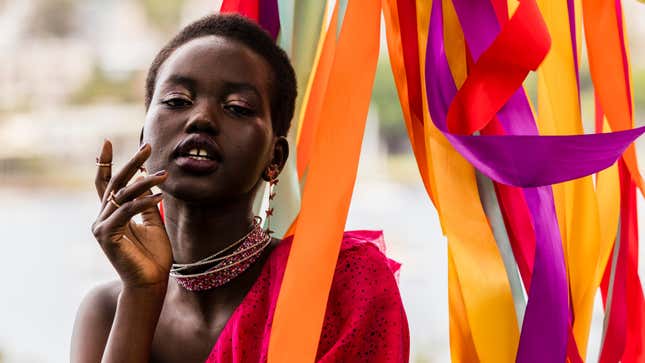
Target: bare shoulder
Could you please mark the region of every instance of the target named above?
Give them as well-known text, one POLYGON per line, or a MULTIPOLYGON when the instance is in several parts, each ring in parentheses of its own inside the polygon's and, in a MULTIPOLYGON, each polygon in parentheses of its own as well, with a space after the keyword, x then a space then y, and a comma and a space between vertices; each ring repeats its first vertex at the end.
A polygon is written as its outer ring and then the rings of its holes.
POLYGON ((110 282, 101 284, 96 286, 89 291, 83 299, 77 311, 72 338, 70 356, 72 362, 100 361, 102 353, 105 347, 110 331, 115 314, 118 298, 121 288, 121 283, 118 279, 110 282))

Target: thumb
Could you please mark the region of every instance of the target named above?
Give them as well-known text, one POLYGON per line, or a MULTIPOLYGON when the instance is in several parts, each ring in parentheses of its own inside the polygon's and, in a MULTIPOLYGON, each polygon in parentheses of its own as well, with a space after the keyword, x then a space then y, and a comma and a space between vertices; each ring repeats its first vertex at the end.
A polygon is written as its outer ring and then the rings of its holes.
MULTIPOLYGON (((143 225, 156 226, 163 226, 164 224, 158 209, 156 205, 154 205, 148 208, 141 212, 142 219, 143 225)), ((140 195, 139 198, 148 196, 152 195, 151 189, 147 191, 140 195)))
MULTIPOLYGON (((141 214, 141 220, 145 226, 163 226, 163 221, 159 213, 159 209, 154 205, 149 208, 145 209, 141 214)), ((134 199, 146 197, 152 195, 152 191, 151 192, 150 188, 134 199)), ((138 180, 142 180, 144 176, 140 176, 135 179, 138 180)))

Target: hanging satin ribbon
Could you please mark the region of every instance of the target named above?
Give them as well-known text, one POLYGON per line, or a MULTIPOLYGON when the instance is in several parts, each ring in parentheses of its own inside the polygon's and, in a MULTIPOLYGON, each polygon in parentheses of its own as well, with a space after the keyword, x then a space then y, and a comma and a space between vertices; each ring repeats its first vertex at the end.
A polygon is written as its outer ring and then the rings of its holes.
MULTIPOLYGON (((619 12, 616 5, 621 3, 614 0, 582 0, 582 5, 584 20, 585 37, 587 45, 590 72, 596 92, 612 130, 617 131, 633 128, 632 102, 629 87, 629 72, 624 42, 622 19, 618 17, 619 12)), ((645 185, 638 169, 635 148, 631 145, 624 155, 625 163, 641 193, 645 193, 645 185)))
POLYGON ((280 4, 287 3, 291 4, 292 22, 292 30, 291 41, 282 48, 289 49, 290 57, 296 73, 297 82, 299 89, 299 95, 296 105, 295 115, 291 131, 293 138, 289 141, 294 145, 298 144, 304 122, 303 111, 309 100, 314 78, 317 72, 328 25, 328 1, 305 1, 295 2, 291 0, 278 2, 280 4))
POLYGON ((221 5, 220 12, 225 13, 237 13, 255 21, 271 35, 274 40, 277 39, 280 29, 280 21, 278 9, 278 4, 277 0, 254 0, 250 1, 246 0, 224 0, 221 5))
POLYGON ((321 121, 321 110, 326 92, 337 44, 337 39, 335 30, 338 23, 338 3, 334 7, 329 25, 321 38, 323 39, 320 52, 316 62, 315 71, 313 75, 311 84, 308 89, 307 97, 303 107, 303 112, 301 116, 302 122, 302 126, 299 131, 298 139, 297 158, 297 169, 300 180, 305 176, 305 172, 308 166, 316 137, 316 132, 321 121))
MULTIPOLYGON (((495 191, 506 228, 508 237, 515 259, 514 263, 518 268, 526 289, 530 288, 530 282, 533 266, 535 251, 535 233, 529 210, 522 189, 493 181, 495 191)), ((491 0, 492 5, 499 24, 503 25, 508 21, 509 15, 508 2, 504 0, 491 0)), ((506 133, 499 119, 495 118, 481 130, 480 135, 502 135, 506 133)), ((515 291, 514 298, 519 309, 517 313, 522 322, 526 306, 524 299, 515 298, 515 291)), ((513 281, 509 281, 513 291, 520 289, 513 281)), ((469 53, 469 61, 472 67, 472 57, 469 53)), ((505 264, 510 266, 510 262, 505 259, 505 264)), ((505 250, 499 250, 504 257, 505 250)), ((453 37, 450 35, 450 42, 454 42, 453 37)), ((456 83, 460 84, 459 80, 455 79, 456 83)), ((521 94, 521 89, 516 92, 521 94)))
MULTIPOLYGON (((591 176, 553 186, 556 209, 560 227, 569 280, 570 299, 572 304, 573 334, 575 341, 570 342, 572 349, 577 346, 582 353, 586 352, 594 300, 599 282, 594 280, 600 251, 600 220, 596 196, 591 176)), ((552 39, 551 50, 538 70, 538 116, 537 123, 542 134, 583 134, 580 104, 577 51, 577 32, 575 6, 573 0, 558 2, 539 0, 538 4, 552 39)))
POLYGON ((514 302, 516 314, 519 326, 521 327, 526 308, 526 299, 524 296, 524 288, 521 282, 521 278, 518 273, 518 269, 511 246, 499 203, 498 202, 494 186, 491 180, 477 172, 477 184, 481 202, 491 226, 496 242, 506 270, 514 302))
POLYGON ((627 263, 629 244, 629 230, 628 226, 630 222, 632 203, 632 194, 630 177, 626 167, 621 160, 619 166, 621 197, 621 208, 620 233, 616 240, 612 263, 608 267, 603 284, 603 296, 606 307, 604 337, 599 362, 603 363, 618 362, 622 360, 626 342, 627 310, 627 263))
MULTIPOLYGON (((449 259, 454 262, 454 269, 449 269, 450 313, 451 354, 453 358, 477 356, 476 361, 489 362, 509 362, 515 357, 519 337, 518 325, 506 271, 492 232, 481 203, 473 168, 453 147, 429 117, 424 126, 432 157, 438 201, 441 207, 442 224, 448 240, 449 259), (465 318, 468 324, 460 323, 465 318)), ((423 48, 429 36, 433 34, 429 27, 432 14, 428 13, 428 18, 425 22, 426 30, 418 32, 424 36, 423 48)), ((429 70, 425 68, 424 86, 428 91, 432 85, 426 81, 429 70)), ((425 51, 422 65, 428 59, 425 51)))
POLYGON ((272 224, 271 228, 275 231, 275 236, 283 238, 288 235, 288 229, 293 223, 299 213, 301 202, 301 179, 297 169, 297 162, 299 158, 299 146, 297 140, 297 136, 302 126, 301 110, 305 107, 309 98, 309 89, 305 87, 314 76, 317 68, 311 65, 318 59, 319 52, 317 51, 324 36, 323 22, 327 7, 325 1, 308 2, 280 1, 279 5, 280 11, 284 10, 286 15, 280 17, 285 20, 287 28, 282 27, 279 42, 288 53, 293 64, 299 89, 292 124, 287 137, 291 150, 291 154, 280 176, 280 183, 275 187, 276 197, 273 201, 275 213, 271 220, 272 224))
MULTIPOLYGON (((605 362, 620 360, 626 362, 636 362, 644 359, 643 344, 645 337, 645 328, 643 320, 645 315, 645 303, 637 269, 638 233, 634 189, 637 185, 643 193, 642 179, 639 175, 634 152, 632 147, 623 157, 623 162, 619 168, 621 177, 621 193, 620 232, 615 244, 612 263, 607 265, 603 282, 603 294, 606 299, 606 326, 600 361, 605 362)), ((595 1, 583 1, 583 6, 591 75, 594 82, 598 103, 603 107, 596 107, 606 112, 607 120, 613 129, 621 129, 633 126, 633 111, 631 86, 622 12, 620 1, 599 2, 595 1), (609 63, 613 69, 604 69, 609 63), (620 56, 616 62, 616 54, 620 56)), ((599 123, 601 116, 596 118, 599 123)))
POLYGON ((420 83, 420 79, 409 76, 406 71, 407 64, 403 56, 404 52, 403 38, 407 39, 405 48, 413 47, 417 50, 407 50, 408 57, 412 57, 419 69, 419 54, 418 49, 415 0, 383 0, 382 4, 385 21, 386 34, 390 61, 404 120, 415 158, 424 186, 430 198, 436 206, 436 201, 433 196, 431 176, 428 174, 431 168, 426 157, 426 148, 423 127, 424 119, 423 104, 424 100, 421 93, 408 90, 417 86, 407 86, 411 84, 420 83), (421 111, 411 111, 411 104, 421 104, 421 111), (398 7, 398 3, 402 4, 406 12, 400 13, 398 7), (401 27, 401 23, 414 24, 414 27, 401 27), (403 35, 404 30, 411 35, 403 35), (411 101, 411 98, 417 98, 417 101, 411 101))
POLYGON ((220 13, 236 13, 253 20, 257 22, 259 21, 259 0, 223 0, 220 9, 220 13))
MULTIPOLYGON (((519 345, 518 361, 564 361, 567 338, 568 316, 566 286, 566 280, 561 247, 557 232, 553 234, 554 216, 555 211, 548 208, 548 201, 552 199, 549 188, 531 188, 524 191, 535 225, 537 240, 534 272, 529 294, 529 302, 524 322, 523 335, 519 345), (548 337, 535 337, 536 322, 551 332, 548 337)), ((428 41, 426 64, 427 91, 433 121, 449 139, 458 140, 460 136, 450 134, 446 129, 446 117, 448 104, 456 92, 455 86, 446 69, 446 61, 443 53, 442 14, 441 4, 434 3, 433 8, 430 33, 428 41)), ((532 9, 520 7, 507 26, 532 9)), ((462 152, 466 147, 453 142, 453 146, 462 152)), ((510 86, 518 88, 521 84, 521 79, 518 79, 519 84, 510 86)), ((461 10, 455 1, 458 15, 461 10)), ((469 36, 465 28, 467 43, 469 36)), ((471 117, 470 121, 480 121, 471 117)), ((506 91, 509 97, 513 93, 506 91)), ((503 103, 497 101, 501 108, 503 103)), ((483 136, 479 138, 492 138, 483 136)))
MULTIPOLYGON (((423 100, 426 150, 433 184, 431 184, 444 233, 448 241, 448 258, 452 266, 448 271, 450 314, 450 327, 451 355, 455 361, 509 362, 514 358, 519 337, 517 321, 505 268, 497 248, 492 231, 481 204, 473 168, 450 144, 430 119, 425 96, 423 100)), ((427 42, 430 19, 430 1, 417 1, 417 36, 420 49, 424 49, 427 42)), ((446 14, 450 17, 448 27, 454 40, 462 39, 453 9, 446 14)), ((455 66, 455 73, 464 76, 465 67, 459 69, 459 44, 451 49, 455 66)), ((425 64, 425 52, 419 52, 419 64, 425 64)), ((422 68, 422 88, 425 94, 425 68, 422 68)), ((451 9, 450 2, 446 0, 447 9, 451 9)))
POLYGON ((303 195, 301 209, 279 295, 272 327, 268 361, 272 363, 291 362, 314 362, 327 301, 355 179, 361 144, 378 55, 379 37, 380 4, 369 0, 353 0, 348 2, 321 111, 321 122, 318 128, 303 195), (329 183, 332 175, 334 183, 329 183))
MULTIPOLYGON (((474 166, 493 179, 511 185, 529 187, 553 184, 587 175, 610 166, 621 154, 645 129, 641 128, 608 134, 564 136, 543 136, 523 135, 501 136, 476 136, 456 135, 448 132, 446 118, 437 121, 433 116, 433 120, 451 142, 474 166)), ((473 104, 484 104, 481 100, 490 98, 498 90, 503 91, 511 87, 503 88, 508 79, 504 77, 505 68, 493 67, 493 76, 486 76, 486 83, 469 89, 478 89, 472 95, 459 97, 465 99, 471 99, 473 103, 469 103, 471 111, 454 111, 449 115, 468 114, 468 120, 476 118, 490 120, 496 111, 490 104, 486 104, 481 111, 474 110, 473 104)), ((455 94, 456 90, 450 75, 447 63, 435 64, 437 71, 436 77, 445 77, 438 79, 427 71, 426 76, 444 84, 448 93, 455 94)), ((531 29, 540 25, 534 23, 534 10, 521 11, 521 6, 509 23, 518 23, 518 28, 531 29)), ((429 104, 433 107, 438 107, 437 102, 449 103, 448 94, 442 94, 431 98, 429 104)), ((513 39, 516 52, 522 53, 526 40, 513 39)), ((512 57, 506 48, 501 54, 490 55, 491 58, 512 57)), ((456 102, 450 108, 465 106, 462 102, 456 102)), ((520 131, 529 132, 530 128, 526 127, 520 131)), ((484 29, 477 29, 480 35, 484 29)), ((519 38, 518 33, 514 31, 515 37, 519 38)), ((538 66, 534 62, 528 66, 538 66)), ((503 103, 496 101, 497 106, 503 103)))
MULTIPOLYGON (((558 159, 552 156, 534 159, 526 154, 536 153, 546 149, 533 148, 546 142, 552 143, 551 147, 581 146, 595 138, 601 139, 610 147, 593 150, 592 144, 587 144, 590 148, 588 153, 575 155, 576 165, 582 166, 576 173, 588 166, 588 172, 611 165, 620 154, 643 130, 634 130, 619 134, 572 136, 529 136, 475 137, 454 135, 448 132, 444 113, 448 103, 456 91, 448 72, 442 49, 441 16, 433 17, 437 25, 430 30, 426 72, 430 109, 435 123, 458 150, 476 166, 489 166, 483 172, 495 179, 504 182, 521 180, 527 182, 524 186, 540 185, 532 178, 525 180, 526 167, 534 167, 540 164, 554 165, 558 159), (499 168, 490 167, 492 156, 506 164, 510 162, 518 179, 513 180, 498 172, 499 168), (481 148, 485 141, 477 143, 476 139, 491 141, 487 149, 481 148), (595 154, 591 162, 585 160, 590 154, 595 154), (523 145, 516 142, 522 140, 523 145)), ((567 340, 568 312, 567 286, 562 253, 554 210, 547 207, 553 202, 550 190, 537 188, 524 191, 532 212, 538 238, 533 280, 531 288, 525 327, 548 325, 552 327, 550 337, 535 337, 535 329, 525 329, 530 333, 524 344, 520 343, 519 361, 529 360, 544 361, 561 361, 564 357, 567 340), (547 350, 538 342, 548 341, 547 350), (537 313, 532 314, 532 306, 537 313)), ((534 21, 540 17, 535 4, 529 1, 523 1, 513 17, 496 40, 503 39, 504 32, 516 19, 518 26, 512 34, 520 35, 522 29, 540 29, 540 24, 534 21)), ((496 110, 487 106, 494 103, 482 103, 481 118, 465 112, 459 114, 471 121, 490 120, 496 110)), ((550 173, 547 168, 540 170, 554 178, 548 184, 584 175, 554 170, 550 173)), ((504 88, 503 79, 495 78, 488 82, 500 81, 486 90, 495 90, 500 97, 509 96, 510 87, 504 88)), ((536 66, 532 57, 519 58, 529 67, 536 66)), ((485 14, 478 8, 477 18, 481 21, 485 14)), ((441 7, 435 3, 432 8, 441 11, 441 7)), ((477 97, 469 99, 477 105, 477 97)), ((490 97, 491 92, 478 94, 490 97)), ((515 54, 521 52, 507 52, 502 54, 515 54)), ((516 46, 527 45, 516 42, 516 46)), ((514 39, 510 35, 511 45, 514 39)), ((576 153, 573 149, 570 156, 576 153)), ((452 107, 461 103, 453 103, 452 107)), ((528 35, 537 35, 532 32, 528 35)))
MULTIPOLYGON (((511 245, 508 231, 498 199, 495 184, 499 185, 477 171, 476 176, 478 193, 488 222, 492 230, 497 248, 504 265, 515 307, 515 314, 517 318, 518 328, 521 327, 526 307, 526 301, 524 287, 519 276, 517 263, 511 245)), ((446 56, 456 85, 463 85, 467 76, 467 68, 472 68, 473 63, 466 46, 463 31, 457 14, 451 0, 442 0, 445 37, 445 46, 446 56)), ((504 5, 502 16, 504 20, 508 14, 504 5)), ((473 288, 461 285, 462 288, 473 288)), ((499 19, 501 14, 497 14, 499 19)), ((483 135, 486 130, 482 130, 483 135)))
MULTIPOLYGON (((618 163, 615 163, 609 168, 602 171, 597 174, 596 185, 596 190, 600 219, 603 223, 600 226, 600 235, 601 243, 599 247, 599 255, 597 261, 593 279, 594 285, 599 286, 606 268, 610 268, 607 264, 610 257, 619 226, 620 204, 620 185, 618 169, 618 163)), ((609 132, 610 128, 597 98, 595 99, 595 128, 596 132, 609 132)))
MULTIPOLYGON (((425 98, 420 99, 423 109, 423 120, 417 120, 409 110, 410 104, 407 83, 409 78, 405 71, 405 63, 410 67, 411 62, 403 62, 402 38, 406 39, 408 46, 424 46, 427 38, 430 2, 410 0, 396 1, 384 1, 384 7, 388 44, 391 62, 406 124, 418 165, 428 192, 439 211, 442 227, 448 239, 450 318, 450 336, 452 361, 510 361, 514 356, 518 337, 516 320, 503 264, 499 257, 493 236, 480 204, 473 169, 451 146, 429 120, 425 98), (405 14, 417 14, 417 29, 410 27, 400 28, 399 22, 410 22, 415 19, 406 18, 396 7, 405 1, 402 7, 405 14), (470 228, 462 228, 465 220, 470 228), (404 31, 412 33, 406 36, 400 34, 404 31)), ((413 61, 424 65, 425 52, 417 52, 419 58, 413 61)), ((421 82, 423 88, 425 83, 422 77, 421 82)), ((416 54, 413 50, 407 54, 416 54)))

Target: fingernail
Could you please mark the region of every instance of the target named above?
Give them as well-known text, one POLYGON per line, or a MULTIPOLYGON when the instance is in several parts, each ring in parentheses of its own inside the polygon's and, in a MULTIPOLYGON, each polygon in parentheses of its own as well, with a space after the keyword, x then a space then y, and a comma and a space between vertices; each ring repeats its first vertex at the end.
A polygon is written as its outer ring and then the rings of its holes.
POLYGON ((160 170, 153 174, 153 176, 162 176, 166 174, 166 170, 160 170))
POLYGON ((140 146, 138 151, 140 151, 144 149, 147 144, 148 143, 145 143, 141 145, 140 146))

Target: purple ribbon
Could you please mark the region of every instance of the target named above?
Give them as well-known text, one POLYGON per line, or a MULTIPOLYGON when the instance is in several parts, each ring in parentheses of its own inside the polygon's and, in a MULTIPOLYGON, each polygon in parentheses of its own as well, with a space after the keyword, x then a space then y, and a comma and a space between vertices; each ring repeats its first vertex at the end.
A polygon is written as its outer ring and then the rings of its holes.
POLYGON ((263 29, 265 29, 271 36, 275 40, 277 39, 280 29, 280 21, 278 4, 277 0, 259 0, 259 23, 263 29))
MULTIPOLYGON (((531 187, 549 185, 586 176, 611 166, 631 143, 645 131, 645 127, 606 134, 599 134, 564 136, 539 136, 527 98, 522 88, 518 89, 498 113, 498 118, 506 132, 512 135, 496 136, 482 136, 456 135, 448 132, 446 122, 446 114, 435 115, 444 105, 447 110, 457 90, 448 65, 443 48, 443 40, 436 37, 444 32, 441 29, 432 33, 432 23, 428 41, 440 47, 440 55, 428 47, 426 59, 426 83, 434 82, 436 88, 427 87, 429 105, 433 121, 460 153, 480 171, 492 179, 505 184, 521 187, 531 187), (427 71, 430 66, 434 67, 432 72, 427 71)), ((477 59, 492 42, 499 29, 494 12, 482 10, 483 1, 455 0, 454 4, 463 26, 465 36, 473 58, 477 59), (477 20, 470 19, 464 20, 461 15, 477 5, 477 20), (486 18, 490 20, 489 24, 483 23, 486 18)))
MULTIPOLYGON (((497 116, 508 135, 492 136, 476 136, 451 134, 447 129, 446 118, 449 107, 457 91, 447 60, 443 40, 443 14, 441 1, 433 1, 426 53, 426 95, 433 122, 452 144, 455 149, 485 175, 501 183, 522 187, 532 217, 536 235, 536 248, 533 273, 526 313, 524 319, 517 358, 517 362, 561 362, 565 360, 570 318, 566 272, 561 242, 550 184, 566 181, 591 174, 610 166, 634 140, 644 132, 645 128, 605 134, 562 136, 539 136, 525 93, 521 86, 499 112, 497 116)), ((500 30, 494 10, 488 1, 454 0, 454 5, 463 28, 467 44, 475 61, 492 42, 500 30)))

